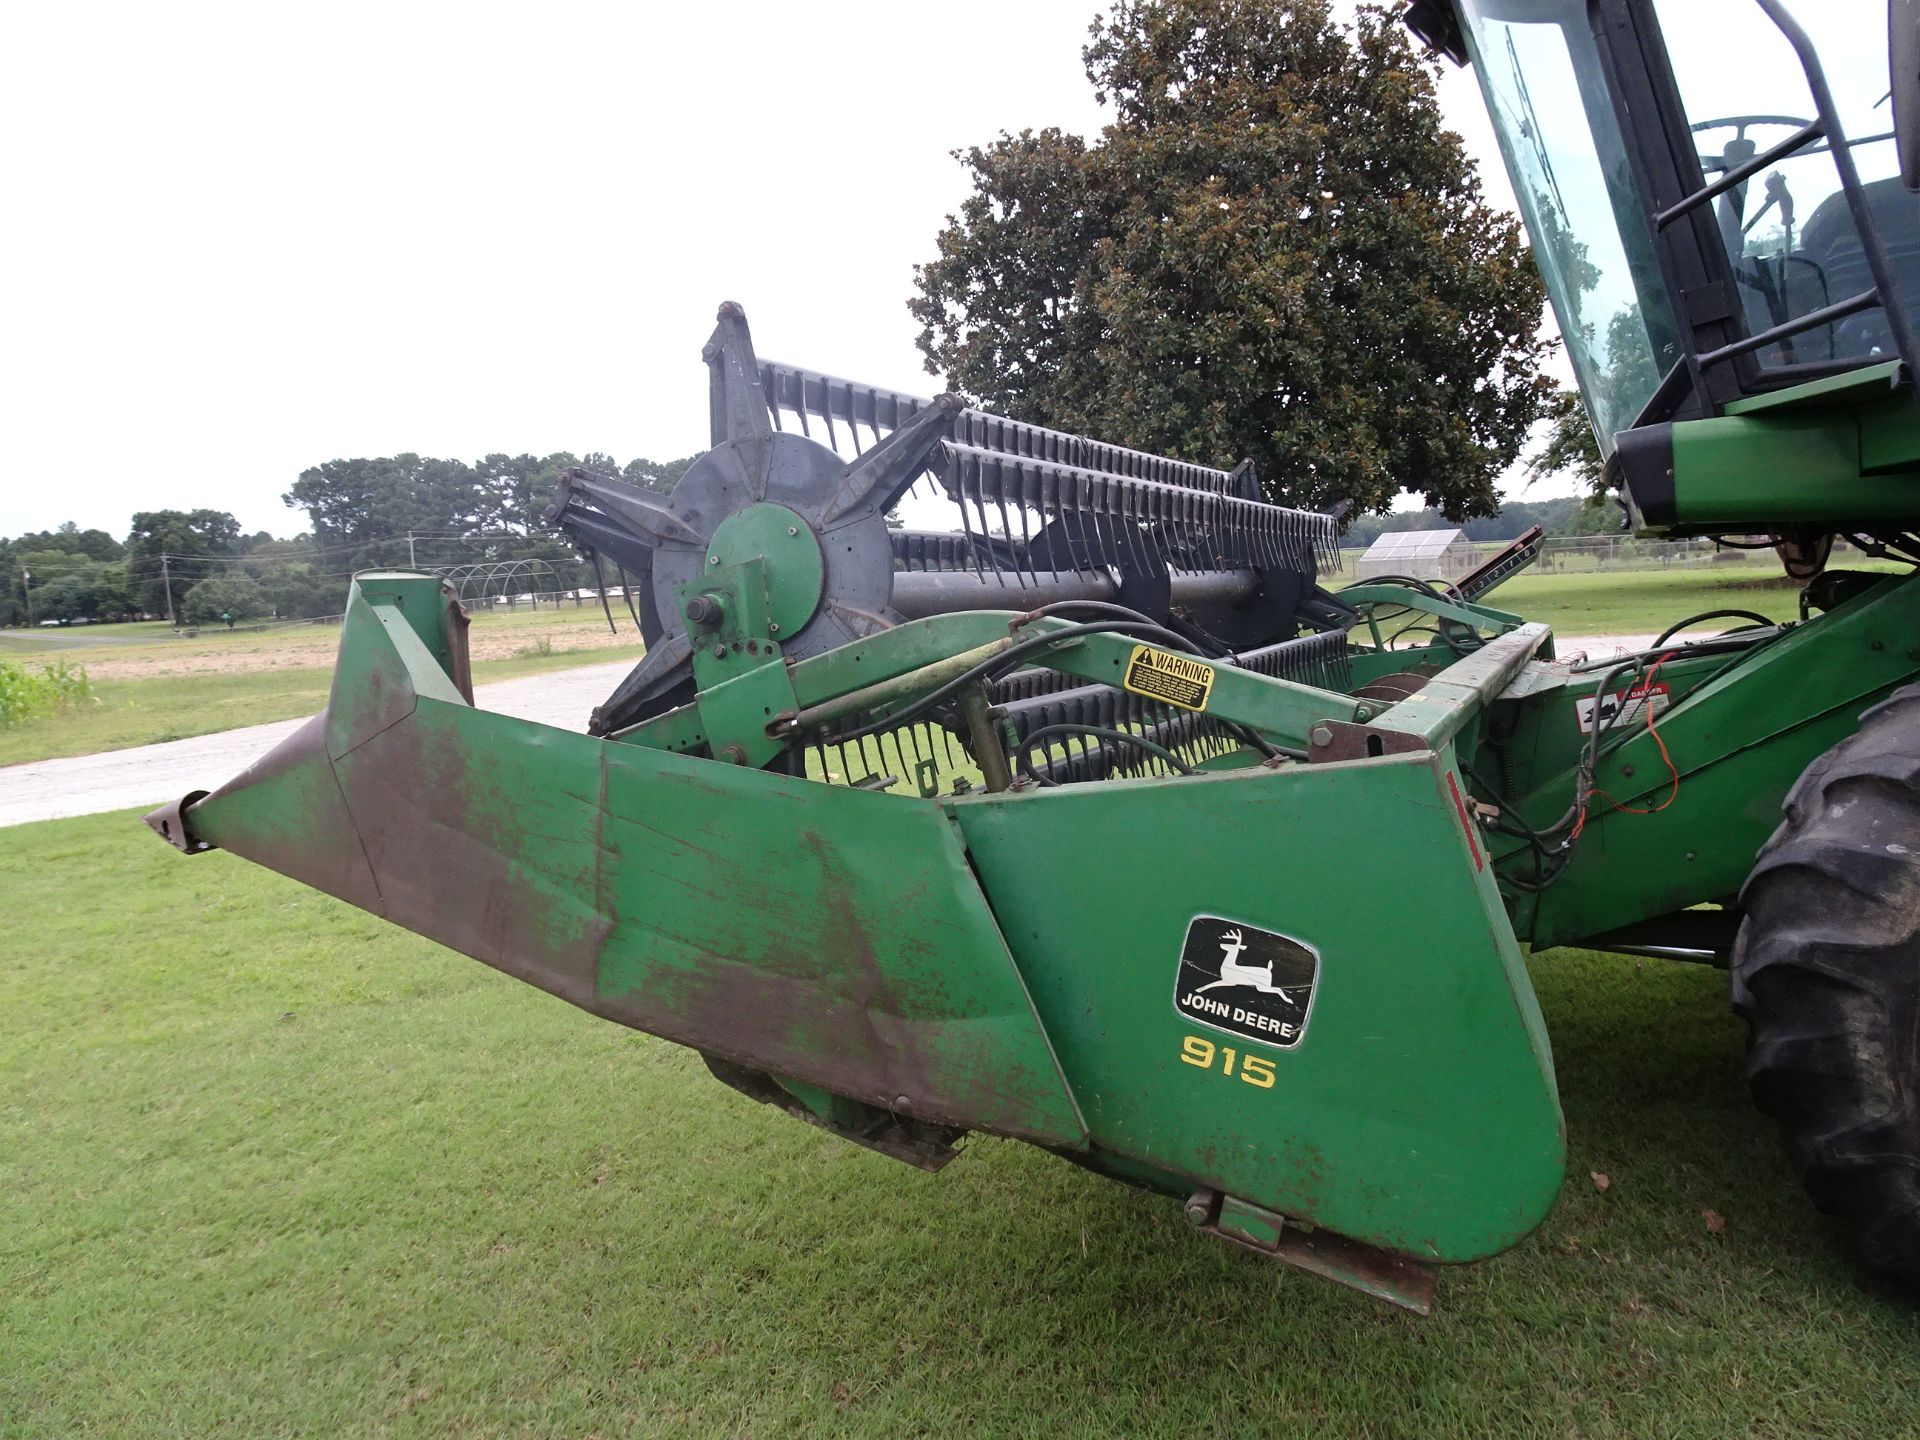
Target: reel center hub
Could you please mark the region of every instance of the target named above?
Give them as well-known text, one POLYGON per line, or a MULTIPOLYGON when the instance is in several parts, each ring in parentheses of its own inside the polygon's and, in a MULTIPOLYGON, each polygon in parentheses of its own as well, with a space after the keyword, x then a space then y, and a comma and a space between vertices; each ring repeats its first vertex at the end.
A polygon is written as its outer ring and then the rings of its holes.
POLYGON ((776 503, 762 502, 747 506, 724 519, 714 532, 707 548, 706 566, 709 570, 761 557, 766 563, 768 615, 781 636, 793 636, 815 616, 824 592, 825 563, 818 539, 808 521, 795 510, 776 503))

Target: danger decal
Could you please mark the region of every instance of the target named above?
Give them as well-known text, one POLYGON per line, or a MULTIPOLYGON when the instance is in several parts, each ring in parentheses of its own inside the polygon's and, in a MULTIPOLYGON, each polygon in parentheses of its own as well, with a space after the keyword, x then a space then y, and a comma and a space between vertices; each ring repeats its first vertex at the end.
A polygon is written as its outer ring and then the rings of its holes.
POLYGON ((1574 700, 1577 724, 1581 734, 1592 734, 1597 719, 1601 730, 1628 728, 1640 721, 1645 714, 1656 720, 1671 704, 1670 688, 1663 682, 1650 685, 1642 682, 1629 688, 1601 696, 1585 697, 1574 700))

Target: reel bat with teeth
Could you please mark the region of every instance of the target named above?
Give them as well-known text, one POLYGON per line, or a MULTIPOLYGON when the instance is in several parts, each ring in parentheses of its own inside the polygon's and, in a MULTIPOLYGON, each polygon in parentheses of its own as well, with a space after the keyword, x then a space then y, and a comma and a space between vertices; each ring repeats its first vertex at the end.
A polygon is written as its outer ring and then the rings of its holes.
MULTIPOLYGON (((734 608, 764 609, 750 637, 792 661, 821 654, 912 619, 977 610, 1022 612, 1067 604, 1119 606, 1192 638, 1197 648, 1288 677, 1333 680, 1345 647, 1339 606, 1315 585, 1321 563, 1337 564, 1334 518, 1263 502, 1250 461, 1225 471, 1008 419, 966 405, 958 396, 916 397, 757 358, 742 308, 725 303, 707 347, 713 444, 666 497, 580 469, 565 477, 548 516, 596 566, 608 559, 633 580, 647 655, 593 714, 590 732, 610 736, 691 702, 702 688, 697 671, 709 650, 742 649, 734 608), (888 516, 912 494, 916 515, 942 504, 958 521, 951 531, 889 527, 888 516), (750 563, 757 572, 748 592, 705 584, 750 563)), ((1207 754, 1227 744, 1203 722, 1104 685, 1060 687, 1044 671, 996 679, 989 696, 1016 745, 1039 728, 1143 732, 1150 744, 1102 742, 1041 761, 1042 778, 1090 779, 1155 767, 1169 748, 1207 754)), ((821 767, 835 779, 881 768, 868 763, 821 767)), ((895 766, 924 767, 917 737, 895 766)), ((946 729, 963 732, 950 708, 936 715, 946 729)), ((833 745, 831 729, 806 738, 833 745)))

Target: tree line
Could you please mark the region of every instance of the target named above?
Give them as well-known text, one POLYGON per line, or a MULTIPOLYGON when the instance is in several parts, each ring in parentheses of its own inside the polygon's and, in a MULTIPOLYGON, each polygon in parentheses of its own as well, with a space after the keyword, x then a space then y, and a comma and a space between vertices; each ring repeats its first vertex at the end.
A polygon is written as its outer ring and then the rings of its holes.
POLYGON ((330 461, 302 472, 282 500, 306 514, 307 529, 285 540, 262 531, 247 535, 232 513, 211 509, 142 511, 133 515, 125 538, 73 523, 0 541, 0 625, 109 621, 153 617, 197 625, 272 617, 291 620, 340 614, 354 572, 387 566, 436 570, 509 561, 528 561, 541 589, 576 589, 595 583, 591 569, 540 519, 563 471, 577 465, 608 472, 647 489, 668 492, 694 457, 667 462, 637 459, 623 465, 605 454, 560 452, 546 456, 491 454, 476 462, 408 455, 330 461))
MULTIPOLYGON (((515 588, 572 590, 597 584, 594 573, 542 519, 563 472, 577 465, 615 475, 643 488, 667 494, 696 456, 663 462, 641 458, 622 464, 601 452, 544 456, 491 454, 473 462, 412 454, 335 460, 303 470, 282 499, 305 514, 308 528, 288 538, 245 532, 233 514, 213 509, 137 511, 124 538, 73 523, 0 541, 0 626, 164 618, 200 625, 265 618, 292 620, 337 615, 344 607, 351 575, 372 568, 440 569, 522 560, 539 579, 515 588)), ((1618 512, 1602 500, 1575 497, 1536 502, 1510 501, 1492 514, 1468 518, 1463 525, 1470 540, 1505 540, 1537 522, 1551 535, 1606 534, 1618 529, 1618 512)), ((1344 543, 1364 546, 1386 530, 1439 528, 1460 522, 1431 506, 1423 510, 1350 517, 1344 543)), ((1592 433, 1569 404, 1548 455, 1592 433)), ((1559 461, 1580 474, 1584 467, 1562 455, 1559 461)))
POLYGON ((1535 524, 1548 536, 1612 535, 1620 532, 1622 511, 1607 498, 1581 495, 1532 502, 1507 500, 1496 514, 1463 520, 1451 519, 1435 508, 1359 516, 1350 523, 1342 539, 1342 546, 1364 548, 1384 533, 1459 528, 1467 540, 1492 542, 1512 540, 1535 524))
MULTIPOLYGON (((308 513, 309 529, 290 538, 245 532, 228 512, 205 509, 137 512, 125 539, 73 523, 0 541, 0 626, 167 617, 192 625, 273 617, 290 620, 335 615, 343 609, 350 577, 360 570, 387 567, 436 569, 514 559, 543 563, 541 589, 577 589, 597 583, 591 571, 539 518, 563 469, 582 463, 656 491, 668 492, 693 457, 663 463, 640 459, 621 466, 602 454, 559 454, 536 461, 491 457, 476 464, 408 455, 335 461, 304 471, 285 498, 308 513)), ((1470 540, 1505 540, 1538 523, 1551 535, 1609 534, 1618 529, 1618 510, 1603 501, 1572 497, 1535 502, 1509 501, 1494 515, 1464 522, 1470 540)), ((1384 531, 1434 529, 1457 523, 1429 508, 1355 517, 1349 524, 1344 543, 1365 546, 1384 531)))

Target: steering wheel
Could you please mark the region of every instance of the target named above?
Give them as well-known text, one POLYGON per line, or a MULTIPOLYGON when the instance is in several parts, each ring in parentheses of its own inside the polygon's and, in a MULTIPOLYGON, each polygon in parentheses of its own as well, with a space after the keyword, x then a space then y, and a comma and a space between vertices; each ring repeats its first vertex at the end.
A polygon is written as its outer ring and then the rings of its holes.
POLYGON ((1737 115, 1699 121, 1690 125, 1690 131, 1696 135, 1712 130, 1733 128, 1736 135, 1729 141, 1718 158, 1702 153, 1699 158, 1703 171, 1709 178, 1749 159, 1759 148, 1747 135, 1748 127, 1803 129, 1814 122, 1803 118, 1784 115, 1737 115))

